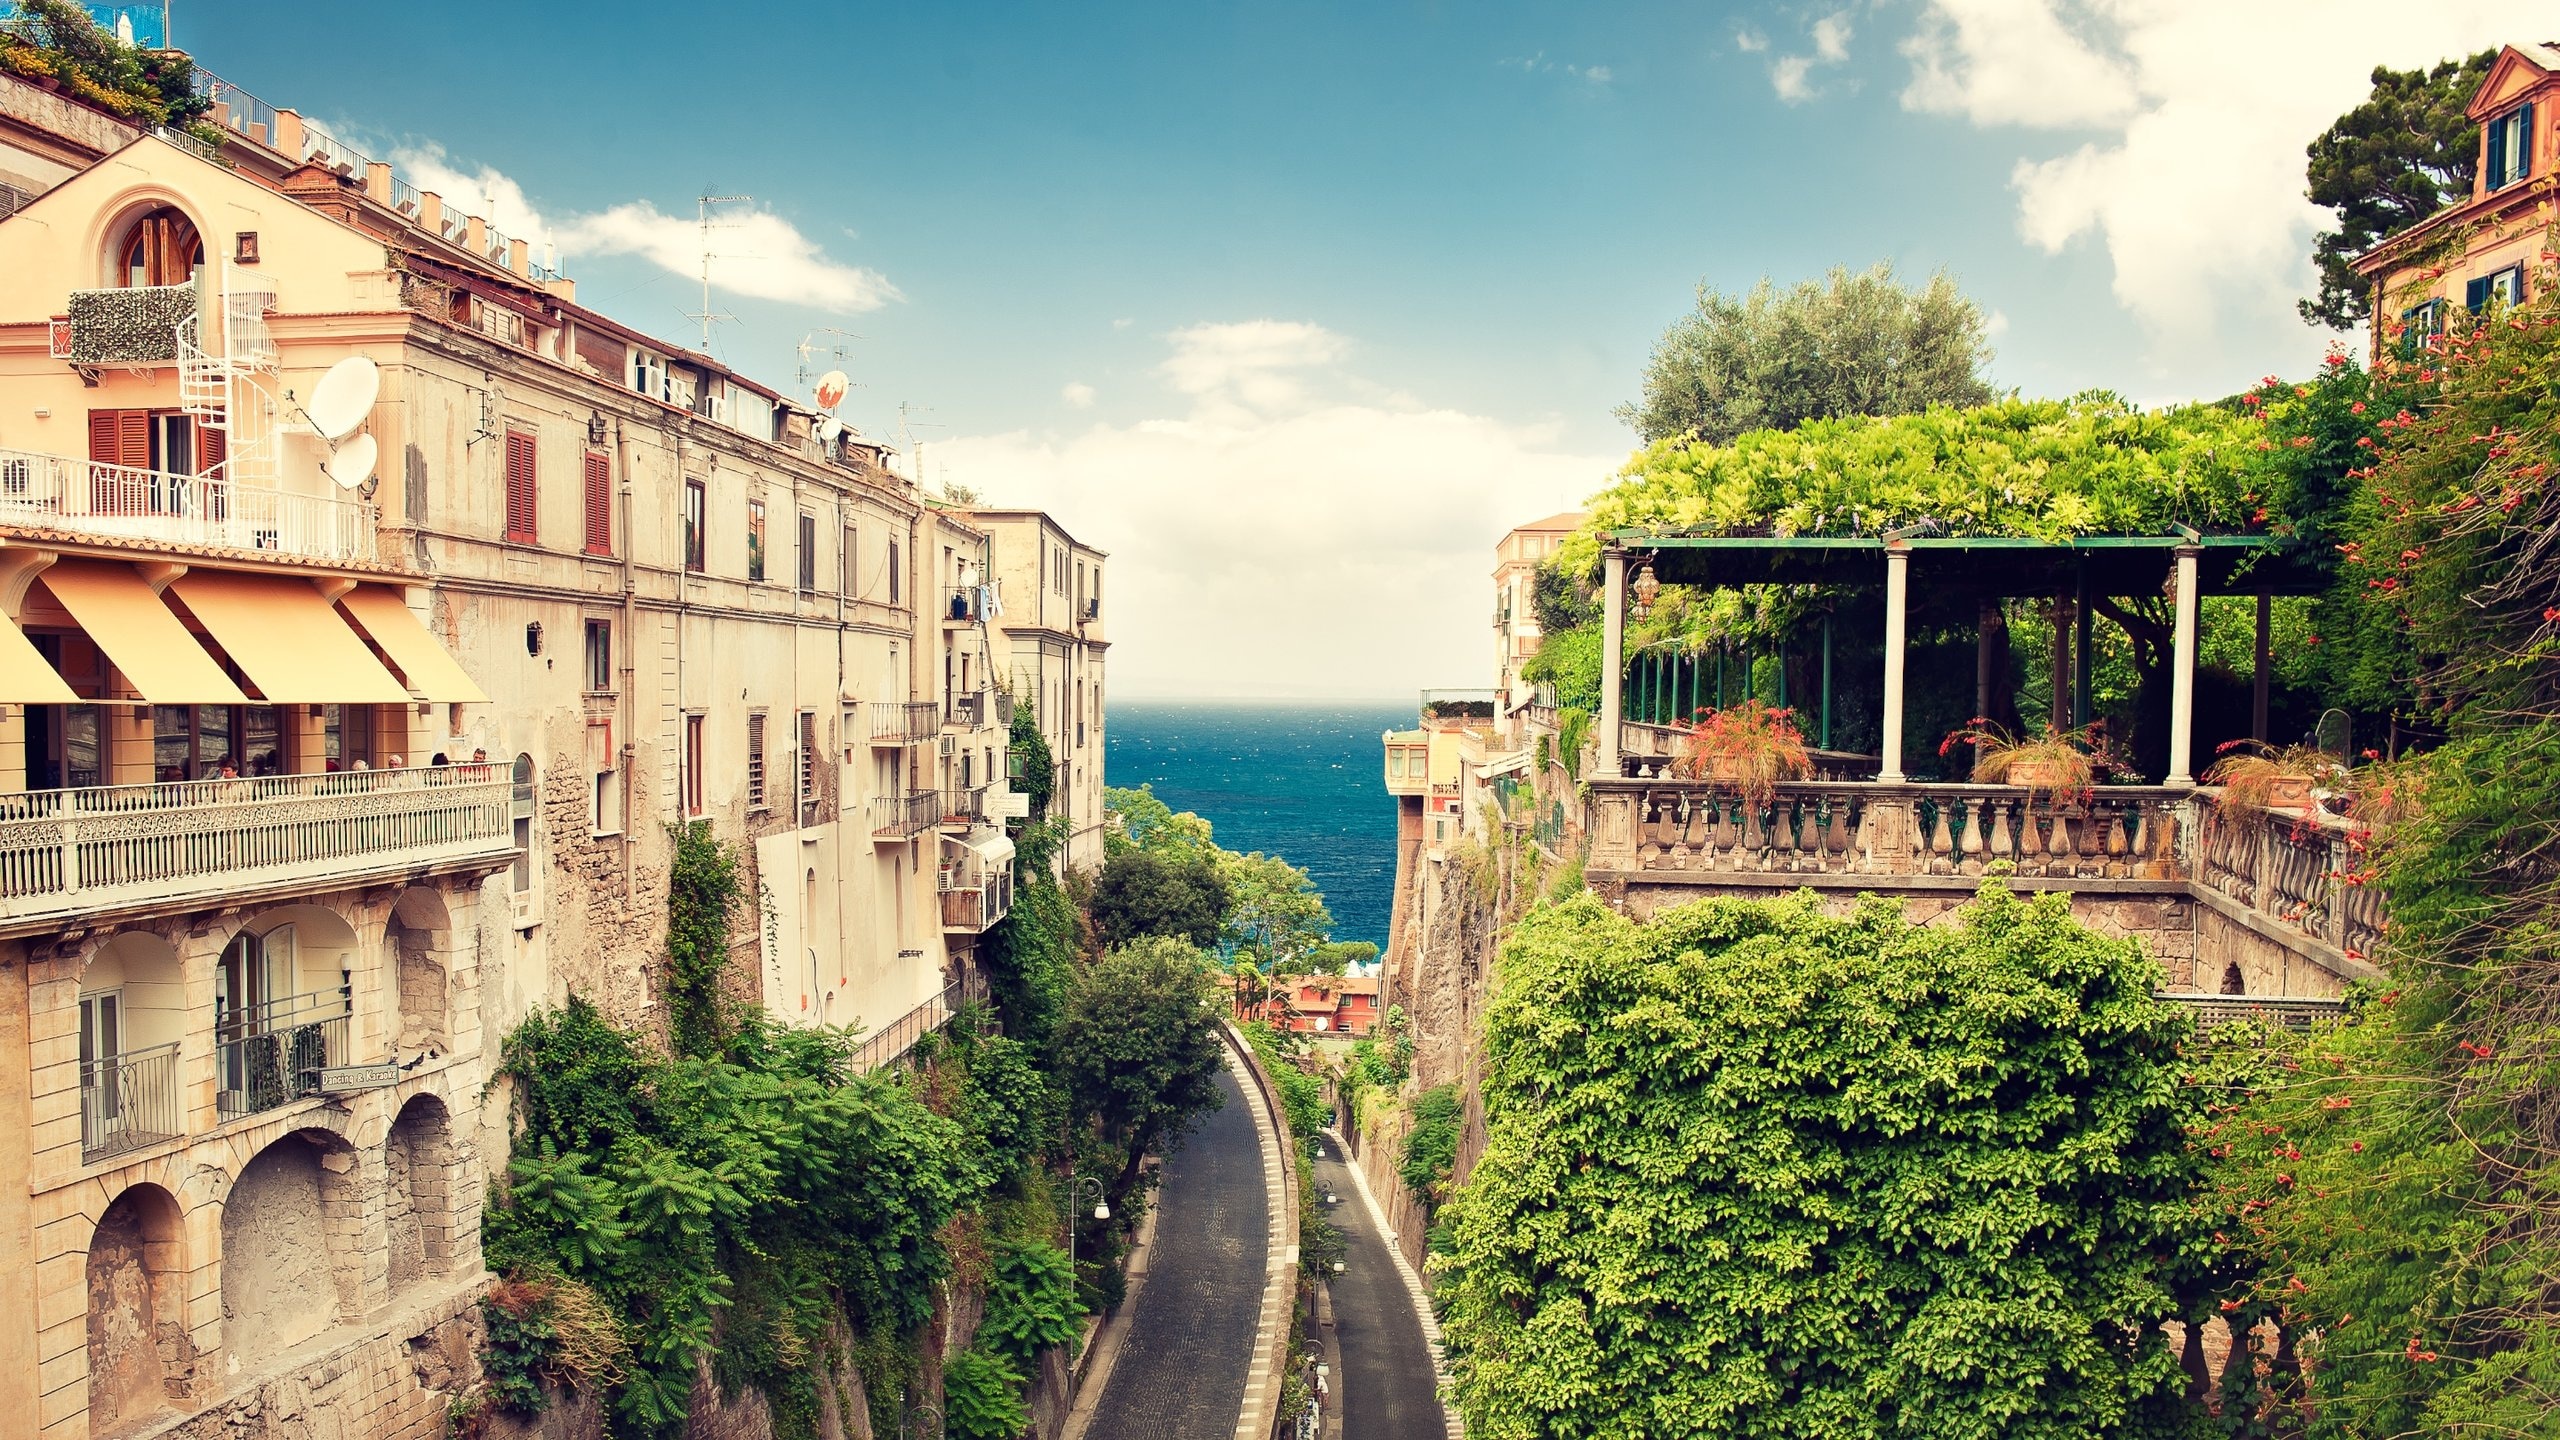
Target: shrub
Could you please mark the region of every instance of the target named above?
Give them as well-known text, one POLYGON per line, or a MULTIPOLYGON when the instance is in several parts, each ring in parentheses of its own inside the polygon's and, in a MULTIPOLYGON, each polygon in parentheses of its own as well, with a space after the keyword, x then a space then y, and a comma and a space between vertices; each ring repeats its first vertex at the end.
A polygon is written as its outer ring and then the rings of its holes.
POLYGON ((1074 1344, 1080 1334, 1081 1307, 1077 1304, 1075 1277, 1066 1252, 1045 1242, 1013 1243, 999 1249, 987 1293, 984 1317, 978 1332, 978 1344, 1028 1368, 1044 1348, 1074 1344))
POLYGON ((1459 1144, 1462 1109, 1455 1084, 1445 1084, 1424 1090, 1414 1100, 1411 1129, 1406 1134, 1399 1173, 1408 1190, 1426 1207, 1434 1207, 1441 1201, 1441 1186, 1451 1176, 1459 1144))
POLYGON ((944 1370, 945 1432, 957 1440, 1015 1440, 1030 1422, 1021 1397, 1022 1376, 1002 1357, 982 1348, 973 1348, 952 1358, 944 1370))

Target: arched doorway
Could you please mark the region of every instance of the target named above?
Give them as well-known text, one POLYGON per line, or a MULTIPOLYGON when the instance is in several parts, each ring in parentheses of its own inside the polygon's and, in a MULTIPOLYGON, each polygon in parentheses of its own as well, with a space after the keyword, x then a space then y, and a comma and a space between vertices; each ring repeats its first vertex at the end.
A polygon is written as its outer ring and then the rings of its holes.
POLYGON ((184 1324, 182 1222, 176 1202, 164 1189, 148 1184, 128 1188, 108 1207, 93 1234, 86 1262, 89 1430, 93 1437, 112 1436, 161 1414, 171 1402, 187 1399, 194 1352, 184 1324))
POLYGON ((191 282, 197 269, 204 263, 204 245, 195 223, 176 207, 163 205, 146 211, 131 219, 117 235, 111 260, 110 283, 121 288, 183 285, 191 282))
POLYGON ((245 1367, 287 1350, 360 1313, 362 1216, 355 1169, 358 1157, 344 1139, 325 1131, 304 1130, 279 1139, 247 1163, 226 1199, 222 1219, 223 1345, 231 1358, 245 1367))

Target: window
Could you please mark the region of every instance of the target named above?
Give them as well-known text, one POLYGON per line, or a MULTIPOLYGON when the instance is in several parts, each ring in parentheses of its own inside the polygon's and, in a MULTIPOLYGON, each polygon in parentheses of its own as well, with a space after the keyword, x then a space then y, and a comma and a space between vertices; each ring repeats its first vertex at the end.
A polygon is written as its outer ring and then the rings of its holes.
POLYGON ((683 717, 682 773, 680 786, 682 814, 687 820, 703 814, 704 715, 688 714, 683 717))
POLYGON ((2444 333, 2448 303, 2439 297, 2404 310, 2401 315, 2402 331, 2398 344, 2401 355, 2406 358, 2425 348, 2430 338, 2444 333))
POLYGON ((818 754, 815 712, 804 712, 799 715, 798 793, 804 821, 817 799, 816 783, 818 754))
POLYGON ((747 802, 750 813, 768 809, 766 797, 766 715, 762 712, 751 712, 747 718, 747 802))
POLYGON ((2516 265, 2467 282, 2465 302, 2467 309, 2475 314, 2483 312, 2493 302, 2503 307, 2513 307, 2522 304, 2524 299, 2524 278, 2522 265, 2516 265))
POLYGON ((663 401, 669 398, 667 366, 663 359, 645 351, 634 349, 630 354, 630 383, 633 390, 647 397, 663 401))
MULTIPOLYGON (((177 411, 92 409, 89 413, 89 459, 100 464, 176 474, 212 474, 226 459, 225 433, 177 411)), ((119 478, 101 478, 107 488, 93 497, 93 505, 114 507, 114 513, 148 513, 156 506, 180 506, 185 497, 163 492, 156 481, 136 477, 129 482, 119 478), (126 494, 127 483, 144 487, 126 494)))
POLYGON ((689 480, 685 482, 683 524, 684 569, 693 573, 702 573, 705 569, 706 539, 705 535, 706 495, 705 482, 698 480, 689 480))
POLYGON ((531 851, 536 785, 535 765, 529 754, 520 753, 513 762, 512 771, 511 813, 516 856, 512 870, 512 891, 520 895, 531 891, 534 872, 531 851))
POLYGON ((2490 121, 2486 127, 2486 190, 2495 191, 2528 177, 2532 171, 2533 145, 2533 106, 2528 103, 2490 121))
POLYGON ((591 555, 610 557, 613 553, 611 500, 611 474, 609 458, 602 450, 589 449, 584 458, 585 552, 591 555))
POLYGON ((749 500, 747 510, 747 578, 753 582, 765 579, 766 506, 762 500, 749 500))
POLYGON ((505 467, 505 540, 510 543, 531 544, 537 541, 537 492, 538 482, 535 439, 531 434, 510 428, 506 434, 505 467))
POLYGON ((815 514, 804 510, 798 514, 797 552, 798 589, 804 593, 814 593, 816 588, 817 568, 817 520, 815 514))
POLYGON ((888 544, 887 574, 888 578, 888 603, 894 606, 902 603, 902 584, 900 544, 893 538, 888 544))
POLYGON ((848 598, 858 598, 858 532, 855 526, 848 524, 843 527, 839 557, 839 593, 848 598))
POLYGON ((124 234, 111 278, 117 287, 173 286, 191 283, 196 269, 204 263, 204 246, 195 225, 176 208, 162 206, 144 213, 124 234))
POLYGON ((616 689, 612 660, 612 626, 609 620, 589 619, 584 624, 584 653, 586 688, 589 692, 606 693, 616 689))

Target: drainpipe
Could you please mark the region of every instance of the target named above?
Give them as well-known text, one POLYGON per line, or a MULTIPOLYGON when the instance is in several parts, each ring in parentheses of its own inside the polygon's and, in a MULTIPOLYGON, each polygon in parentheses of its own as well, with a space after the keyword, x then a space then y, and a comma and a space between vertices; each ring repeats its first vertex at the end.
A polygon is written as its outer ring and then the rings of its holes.
POLYGON ((622 420, 614 424, 614 446, 621 514, 622 596, 623 601, 620 720, 622 727, 620 750, 624 759, 622 782, 624 863, 626 902, 636 898, 636 768, 637 676, 636 655, 638 650, 633 499, 628 436, 622 420))

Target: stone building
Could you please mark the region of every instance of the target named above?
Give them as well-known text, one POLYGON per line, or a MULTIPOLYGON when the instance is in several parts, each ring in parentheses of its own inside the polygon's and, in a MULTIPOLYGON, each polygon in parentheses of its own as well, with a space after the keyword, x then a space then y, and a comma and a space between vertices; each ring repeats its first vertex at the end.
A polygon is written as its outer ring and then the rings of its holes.
MULTIPOLYGON (((1011 901, 1000 828, 1006 729, 988 607, 946 602, 993 586, 988 532, 932 507, 844 425, 702 356, 591 311, 530 250, 300 120, 222 85, 220 154, 172 133, 120 135, 109 164, 62 165, 0 225, 0 678, 0 1104, 28 1117, 0 1134, 0 1408, 49 1440, 144 1431, 255 1436, 324 1412, 347 1438, 436 1433, 447 1397, 471 1376, 481 1196, 508 1149, 506 1094, 489 1084, 499 1040, 532 1009, 582 994, 626 1024, 657 1027, 671 827, 696 820, 745 849, 762 922, 739 935, 736 974, 782 1022, 863 1026, 880 1062, 947 1013, 977 937, 1011 901)), ((1099 704, 1098 670, 1059 699, 1099 704)), ((35 108, 5 82, 0 116, 35 108)))
POLYGON ((1097 868, 1103 860, 1105 761, 1104 662, 1108 646, 1102 621, 1104 552, 1078 542, 1051 516, 1036 510, 976 509, 966 517, 989 537, 998 609, 992 619, 998 654, 1009 668, 1012 703, 1031 705, 1056 767, 1050 813, 1070 822, 1065 862, 1079 868, 1097 868))

